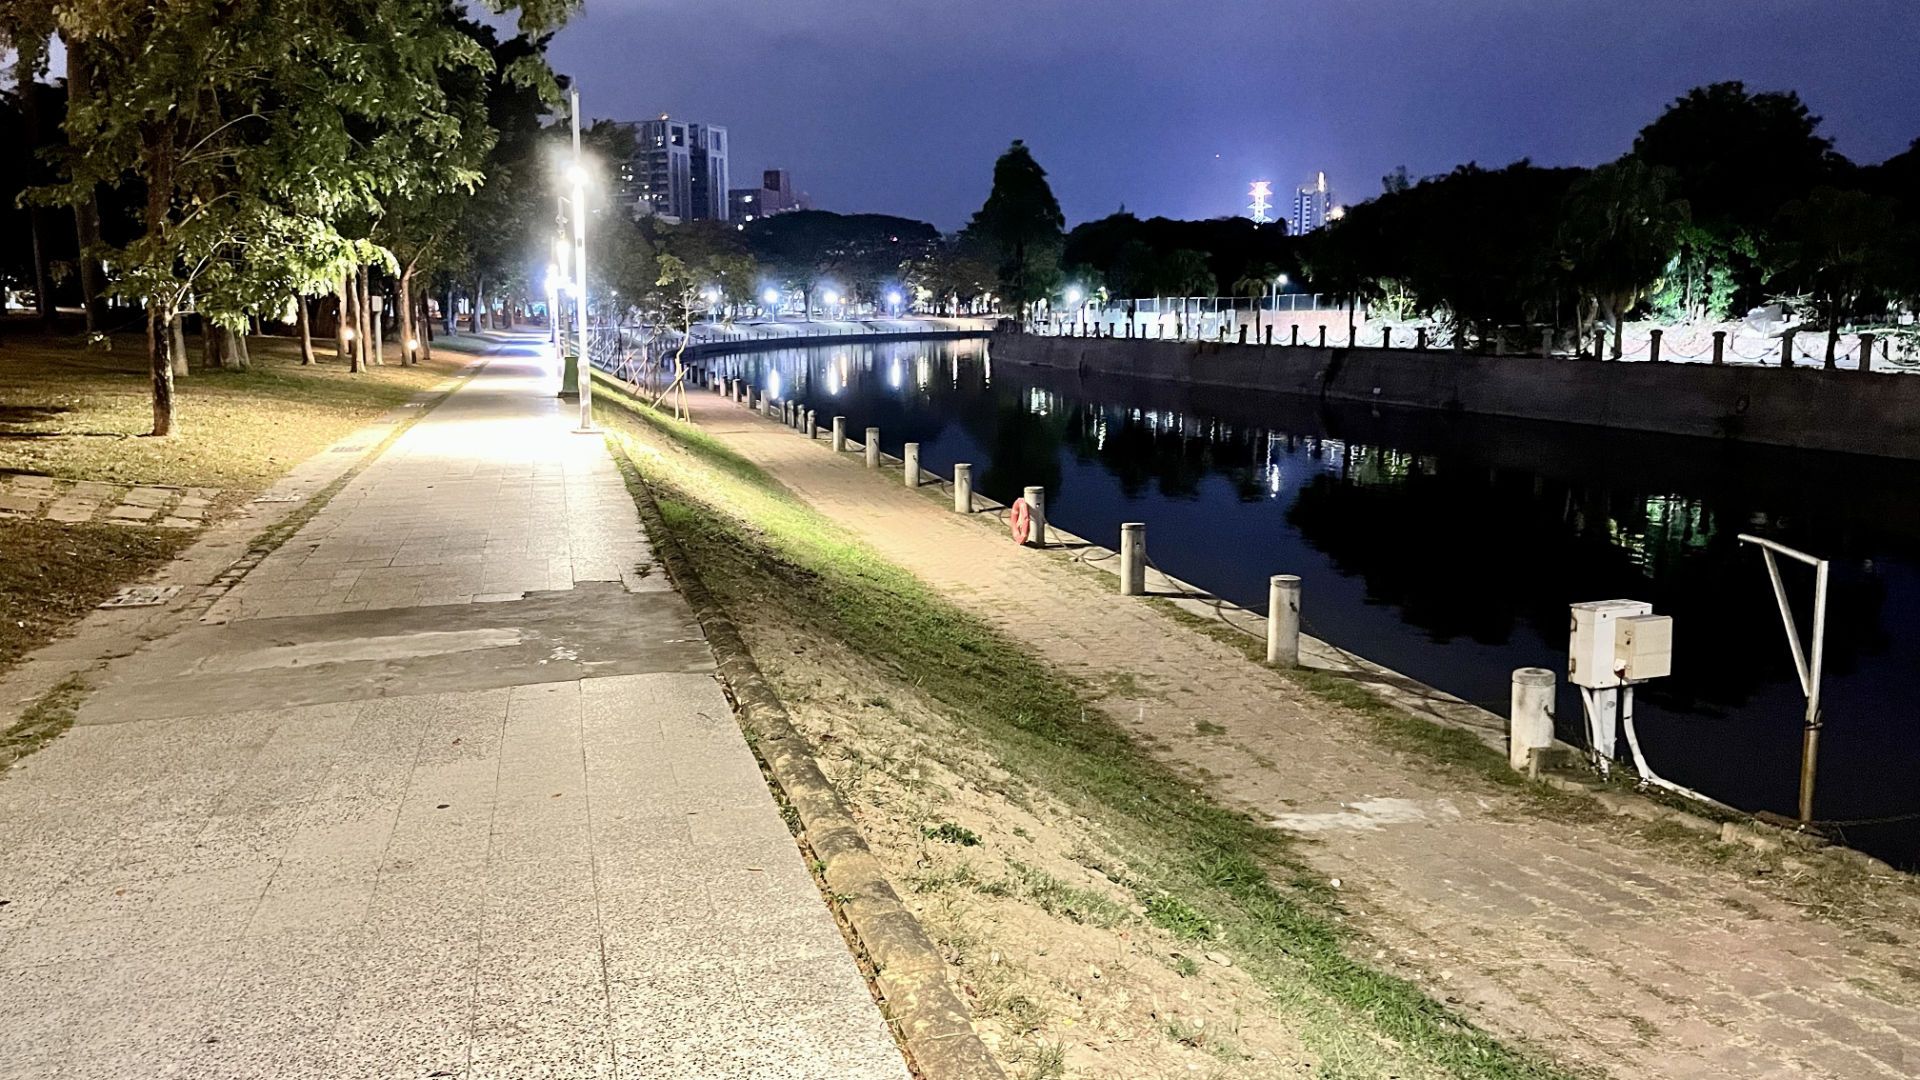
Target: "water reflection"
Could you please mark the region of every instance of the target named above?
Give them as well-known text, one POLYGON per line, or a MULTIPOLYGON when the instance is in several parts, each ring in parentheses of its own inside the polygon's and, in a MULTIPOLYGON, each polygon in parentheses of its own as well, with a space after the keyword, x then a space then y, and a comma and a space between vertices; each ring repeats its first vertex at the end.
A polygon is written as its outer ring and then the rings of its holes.
MULTIPOLYGON (((1050 517, 1079 534, 1112 538, 1123 520, 1146 520, 1156 563, 1249 607, 1263 605, 1268 574, 1303 574, 1309 628, 1334 642, 1503 713, 1511 668, 1534 664, 1563 670, 1569 602, 1622 596, 1645 600, 1676 617, 1675 674, 1641 693, 1641 725, 1650 760, 1672 779, 1746 807, 1791 811, 1797 774, 1799 691, 1759 556, 1736 543, 1737 532, 1756 531, 1834 559, 1819 816, 1853 818, 1920 810, 1920 747, 1905 702, 1920 695, 1920 547, 1919 471, 1910 466, 1573 428, 1426 414, 1386 414, 1270 395, 1190 390, 1004 366, 995 380, 982 344, 961 342, 787 351, 719 361, 724 371, 786 385, 804 405, 846 415, 851 428, 878 426, 887 449, 917 440, 926 466, 944 473, 957 461, 973 462, 978 489, 1005 502, 1033 483, 1047 486, 1050 517)), ((1855 843, 1906 861, 1920 852, 1912 825, 1858 832, 1855 843)), ((1578 707, 1564 692, 1559 713, 1571 730, 1578 707)))

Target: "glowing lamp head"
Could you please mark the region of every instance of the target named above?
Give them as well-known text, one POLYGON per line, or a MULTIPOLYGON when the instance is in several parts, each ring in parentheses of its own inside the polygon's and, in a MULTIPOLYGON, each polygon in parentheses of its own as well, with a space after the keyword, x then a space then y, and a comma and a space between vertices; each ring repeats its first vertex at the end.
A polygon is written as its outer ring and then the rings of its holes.
POLYGON ((779 300, 779 295, 778 291, 772 288, 767 288, 762 295, 762 300, 768 305, 775 305, 779 300))
POLYGON ((1080 303, 1083 298, 1083 292, 1077 287, 1072 287, 1066 290, 1065 297, 1066 302, 1070 305, 1076 305, 1080 303))
POLYGON ((565 169, 565 176, 569 183, 577 188, 584 187, 587 181, 587 173, 584 166, 576 160, 568 163, 565 169))
POLYGON ((830 290, 823 293, 823 298, 824 302, 830 305, 838 303, 840 298, 836 292, 830 290))
POLYGON ((898 306, 902 301, 902 295, 898 290, 889 292, 888 297, 888 301, 891 305, 898 306))

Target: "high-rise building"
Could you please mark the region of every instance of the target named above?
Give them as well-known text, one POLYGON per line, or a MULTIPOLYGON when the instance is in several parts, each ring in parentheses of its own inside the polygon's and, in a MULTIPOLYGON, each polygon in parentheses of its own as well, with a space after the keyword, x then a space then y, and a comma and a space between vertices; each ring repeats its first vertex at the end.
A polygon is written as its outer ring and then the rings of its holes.
POLYGON ((1339 216, 1327 182, 1326 173, 1317 171, 1314 181, 1299 186, 1296 190, 1290 224, 1293 235, 1303 235, 1319 228, 1339 216))
POLYGON ((690 188, 692 218, 699 220, 729 220, 728 194, 730 178, 728 162, 728 137, 726 127, 698 123, 689 125, 691 179, 690 188))
POLYGON ((674 222, 727 218, 728 147, 725 127, 676 121, 664 116, 627 125, 634 132, 636 148, 633 159, 622 168, 619 197, 635 217, 655 216, 674 222))
POLYGON ((807 208, 806 196, 793 190, 790 174, 785 169, 770 169, 763 172, 761 185, 756 188, 733 189, 729 192, 730 220, 744 222, 793 210, 807 208))

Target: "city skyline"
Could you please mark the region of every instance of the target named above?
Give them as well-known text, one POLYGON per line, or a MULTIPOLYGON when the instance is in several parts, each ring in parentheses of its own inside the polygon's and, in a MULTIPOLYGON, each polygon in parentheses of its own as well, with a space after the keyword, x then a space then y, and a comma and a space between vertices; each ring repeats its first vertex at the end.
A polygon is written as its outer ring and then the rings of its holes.
POLYGON ((1415 178, 1471 161, 1496 167, 1524 157, 1542 165, 1595 165, 1626 152, 1636 131, 1689 87, 1724 79, 1801 93, 1843 155, 1868 164, 1904 150, 1920 121, 1920 73, 1901 53, 1920 23, 1910 6, 1883 0, 1716 2, 1686 5, 1572 3, 1549 25, 1527 5, 1491 0, 1472 5, 1366 3, 1281 17, 1247 0, 1203 0, 1176 24, 1126 9, 1094 22, 1057 10, 1027 12, 990 2, 965 14, 907 13, 857 1, 832 22, 777 5, 752 3, 718 36, 696 31, 698 11, 682 0, 606 0, 590 7, 552 43, 555 68, 579 79, 590 116, 700 115, 730 126, 754 167, 780 165, 806 177, 819 204, 922 218, 948 231, 962 225, 986 194, 993 157, 1019 137, 1049 172, 1069 222, 1091 220, 1124 207, 1143 216, 1202 218, 1243 214, 1247 181, 1272 177, 1282 192, 1324 168, 1350 204, 1378 194, 1379 179, 1403 164, 1415 178), (633 41, 662 42, 653 63, 636 69, 627 58, 633 41), (1683 42, 1725 42, 1734 32, 1735 47, 1686 47, 1683 42), (1791 40, 1768 27, 1795 25, 1791 40), (866 27, 856 40, 840 28, 866 27))

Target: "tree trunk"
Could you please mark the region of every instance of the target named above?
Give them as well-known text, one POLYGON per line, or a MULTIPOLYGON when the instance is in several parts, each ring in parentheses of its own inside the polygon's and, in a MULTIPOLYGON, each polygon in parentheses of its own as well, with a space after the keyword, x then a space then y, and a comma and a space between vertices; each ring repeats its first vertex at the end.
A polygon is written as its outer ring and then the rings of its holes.
MULTIPOLYGON (((173 401, 174 378, 171 351, 171 335, 166 325, 171 315, 150 299, 147 311, 147 335, 152 387, 153 427, 151 434, 156 437, 167 437, 172 435, 174 414, 173 401)), ((154 198, 149 198, 149 214, 153 211, 154 198)), ((170 176, 167 188, 171 187, 170 176)))
MULTIPOLYGON (((78 248, 78 276, 82 292, 86 331, 89 335, 106 332, 105 270, 96 255, 100 240, 100 214, 97 190, 88 188, 73 208, 78 248)), ((69 109, 91 98, 91 59, 84 39, 67 41, 69 109)))
POLYGON ((449 283, 444 290, 443 305, 441 316, 444 333, 450 335, 457 333, 457 311, 455 306, 456 294, 454 285, 449 283))
POLYGON ((222 327, 219 330, 221 361, 220 366, 226 370, 245 370, 245 362, 241 352, 241 344, 244 339, 230 328, 222 327))
POLYGON ((168 320, 172 358, 173 375, 177 378, 189 375, 188 358, 184 327, 184 315, 176 310, 168 320))
MULTIPOLYGON (((27 39, 16 43, 17 59, 16 69, 22 126, 28 141, 26 170, 31 183, 39 183, 42 175, 33 152, 41 146, 43 133, 36 76, 44 65, 48 44, 46 39, 27 39)), ((46 207, 28 206, 37 314, 48 329, 53 328, 57 319, 45 243, 50 233, 46 207)))
POLYGON ((364 264, 358 269, 356 302, 357 316, 357 338, 359 342, 359 357, 363 368, 371 364, 375 356, 373 337, 373 320, 370 303, 369 268, 364 264))
POLYGON ((295 295, 294 300, 300 343, 301 362, 303 366, 311 366, 317 361, 312 339, 308 297, 295 295))
POLYGON ((343 275, 341 291, 344 302, 343 317, 347 330, 346 355, 351 373, 359 373, 365 370, 363 351, 364 337, 358 330, 359 317, 356 290, 353 283, 354 272, 350 269, 343 275))
POLYGON ((215 325, 202 314, 202 369, 224 368, 224 339, 215 325))
POLYGON ((343 361, 350 361, 349 320, 350 307, 345 283, 346 279, 344 274, 335 282, 334 295, 336 302, 335 325, 335 339, 337 358, 343 361))
POLYGON ((418 363, 412 343, 414 335, 414 314, 412 290, 412 266, 404 267, 398 279, 395 312, 401 359, 403 366, 418 363))
POLYGON ((432 341, 434 336, 426 297, 424 291, 417 299, 418 305, 416 323, 419 334, 419 345, 414 362, 430 361, 432 357, 432 341))

